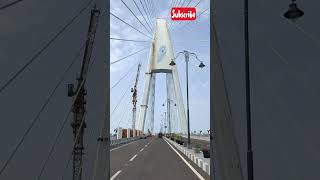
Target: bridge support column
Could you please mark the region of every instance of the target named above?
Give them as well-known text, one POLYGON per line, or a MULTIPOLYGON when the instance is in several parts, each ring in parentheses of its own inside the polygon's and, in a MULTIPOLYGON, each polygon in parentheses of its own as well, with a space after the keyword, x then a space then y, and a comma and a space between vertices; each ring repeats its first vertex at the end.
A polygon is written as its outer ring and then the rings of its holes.
MULTIPOLYGON (((149 100, 153 103, 149 98, 151 92, 152 93, 154 87, 153 80, 156 73, 165 73, 169 74, 172 79, 168 85, 173 85, 174 89, 174 95, 176 98, 176 104, 178 112, 180 123, 180 132, 187 133, 187 122, 186 117, 181 91, 180 84, 178 76, 177 67, 169 65, 172 59, 174 59, 174 54, 172 45, 168 29, 166 19, 157 19, 155 31, 149 57, 149 63, 146 71, 144 89, 142 103, 139 116, 137 129, 144 131, 146 122, 146 113, 148 108, 153 108, 153 104, 151 104, 151 107, 148 107, 149 100)), ((153 114, 150 115, 153 116, 153 114)))

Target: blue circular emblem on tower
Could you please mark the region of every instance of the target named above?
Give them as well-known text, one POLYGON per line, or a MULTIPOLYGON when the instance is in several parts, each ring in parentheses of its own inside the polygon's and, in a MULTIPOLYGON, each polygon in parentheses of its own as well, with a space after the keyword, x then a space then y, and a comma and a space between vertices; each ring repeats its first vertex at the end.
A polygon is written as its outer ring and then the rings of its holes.
POLYGON ((161 46, 159 49, 158 54, 157 58, 158 56, 157 63, 160 63, 163 59, 166 53, 166 46, 161 46))

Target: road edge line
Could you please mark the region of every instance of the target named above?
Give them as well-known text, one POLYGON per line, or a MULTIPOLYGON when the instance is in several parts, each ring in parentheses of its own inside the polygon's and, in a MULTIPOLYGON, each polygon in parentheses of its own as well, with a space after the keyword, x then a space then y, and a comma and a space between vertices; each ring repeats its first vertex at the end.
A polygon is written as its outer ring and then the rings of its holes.
POLYGON ((181 156, 181 155, 177 150, 173 148, 171 144, 164 139, 164 140, 174 151, 174 153, 175 151, 177 155, 178 153, 178 155, 185 163, 193 172, 193 173, 197 175, 200 180, 205 180, 197 170, 192 167, 189 162, 188 163, 186 159, 185 161, 185 158, 181 156))
POLYGON ((110 179, 110 180, 114 180, 122 171, 120 170, 116 172, 110 179))

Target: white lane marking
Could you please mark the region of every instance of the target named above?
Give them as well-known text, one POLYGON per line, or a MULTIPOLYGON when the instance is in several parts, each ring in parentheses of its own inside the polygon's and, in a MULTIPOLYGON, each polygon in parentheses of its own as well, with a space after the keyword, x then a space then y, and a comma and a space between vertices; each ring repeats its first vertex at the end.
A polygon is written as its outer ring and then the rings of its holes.
POLYGON ((137 142, 139 141, 135 141, 131 142, 127 144, 125 144, 121 146, 111 149, 110 151, 113 151, 126 146, 133 143, 137 142))
POLYGON ((171 144, 164 139, 167 144, 176 152, 177 155, 178 153, 178 155, 187 165, 194 173, 195 174, 197 175, 200 180, 206 180, 190 165, 180 154, 181 153, 179 153, 173 148, 171 144))
POLYGON ((139 151, 141 152, 145 149, 143 148, 139 151))
POLYGON ((137 156, 137 154, 136 154, 128 161, 133 161, 137 156))
POLYGON ((121 170, 117 171, 110 179, 110 180, 114 180, 121 172, 121 170))
POLYGON ((145 145, 146 148, 148 145, 145 145))

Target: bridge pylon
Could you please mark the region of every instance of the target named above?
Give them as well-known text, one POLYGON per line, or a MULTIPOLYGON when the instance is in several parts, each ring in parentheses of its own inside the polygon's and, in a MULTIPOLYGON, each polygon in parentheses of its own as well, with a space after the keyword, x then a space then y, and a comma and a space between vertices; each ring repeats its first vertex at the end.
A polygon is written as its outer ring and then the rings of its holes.
MULTIPOLYGON (((165 19, 156 19, 156 26, 154 34, 151 49, 150 47, 149 62, 145 74, 145 78, 143 96, 138 120, 136 124, 136 128, 142 131, 145 131, 146 118, 147 110, 150 112, 154 112, 154 103, 155 77, 156 73, 166 73, 167 82, 166 83, 167 87, 172 87, 173 91, 167 91, 168 97, 175 97, 176 101, 176 105, 179 119, 180 128, 180 132, 187 133, 187 122, 186 117, 181 91, 178 74, 177 67, 169 65, 172 59, 174 59, 174 54, 173 47, 171 41, 167 23, 165 19)), ((151 113, 151 117, 147 117, 152 119, 151 122, 153 128, 153 113, 151 113)))

